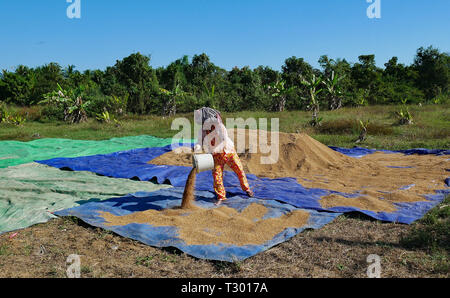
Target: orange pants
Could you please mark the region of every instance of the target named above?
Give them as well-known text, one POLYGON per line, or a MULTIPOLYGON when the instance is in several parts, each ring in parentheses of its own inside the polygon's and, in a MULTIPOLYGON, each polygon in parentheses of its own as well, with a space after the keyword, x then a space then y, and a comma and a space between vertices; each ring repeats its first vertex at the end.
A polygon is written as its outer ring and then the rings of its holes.
POLYGON ((246 191, 250 190, 250 188, 240 160, 237 153, 213 153, 214 163, 214 168, 212 172, 214 180, 214 189, 217 196, 218 200, 226 200, 226 193, 223 182, 223 170, 226 163, 237 175, 239 179, 241 186, 242 190, 246 191))

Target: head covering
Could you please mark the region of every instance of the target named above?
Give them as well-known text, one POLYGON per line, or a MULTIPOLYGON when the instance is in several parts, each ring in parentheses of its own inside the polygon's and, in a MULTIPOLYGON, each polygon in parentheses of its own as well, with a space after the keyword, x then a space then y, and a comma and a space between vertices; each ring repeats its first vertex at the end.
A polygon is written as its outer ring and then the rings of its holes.
POLYGON ((199 124, 203 125, 207 120, 218 121, 222 122, 221 115, 220 117, 220 112, 214 109, 208 107, 204 107, 202 108, 194 111, 194 121, 199 124))

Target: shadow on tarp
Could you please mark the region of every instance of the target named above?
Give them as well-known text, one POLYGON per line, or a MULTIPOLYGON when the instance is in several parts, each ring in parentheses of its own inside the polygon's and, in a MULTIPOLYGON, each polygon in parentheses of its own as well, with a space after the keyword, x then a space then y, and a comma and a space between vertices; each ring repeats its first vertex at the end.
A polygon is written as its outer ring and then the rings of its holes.
MULTIPOLYGON (((312 210, 303 210, 310 214, 307 225, 297 228, 288 228, 276 235, 272 239, 261 245, 252 244, 240 246, 228 244, 194 245, 188 245, 179 237, 176 226, 155 227, 149 224, 133 223, 121 226, 107 226, 103 217, 99 216, 99 212, 108 212, 116 216, 122 216, 151 209, 160 210, 180 206, 184 188, 171 188, 152 192, 140 192, 117 198, 113 198, 103 201, 87 203, 77 207, 56 212, 56 216, 74 216, 93 226, 112 231, 124 237, 130 238, 151 246, 160 247, 174 247, 192 256, 203 259, 233 262, 240 261, 266 250, 280 243, 284 242, 306 229, 318 229, 334 220, 340 213, 319 212, 312 210)), ((240 212, 253 203, 263 204, 269 210, 262 219, 277 218, 298 209, 288 204, 284 204, 273 200, 261 200, 253 198, 242 198, 234 195, 221 205, 236 209, 240 212)), ((196 191, 196 205, 206 209, 217 208, 214 204, 216 195, 207 191, 196 191)))
MULTIPOLYGON (((375 219, 390 222, 395 222, 409 224, 421 218, 424 214, 444 200, 446 195, 450 194, 450 190, 431 191, 427 194, 421 194, 429 201, 401 203, 396 204, 397 212, 376 212, 360 209, 356 207, 344 206, 329 208, 323 208, 319 202, 322 197, 333 194, 337 194, 349 198, 364 196, 359 193, 345 193, 319 188, 306 188, 299 184, 296 178, 288 177, 272 179, 258 177, 252 174, 247 174, 248 181, 255 194, 255 197, 261 199, 276 200, 287 203, 299 208, 333 212, 361 212, 375 219)), ((104 155, 98 155, 74 158, 58 158, 37 162, 58 168, 69 168, 75 171, 90 171, 105 176, 119 178, 137 178, 142 181, 153 181, 159 184, 169 183, 176 187, 184 187, 191 168, 182 166, 160 165, 147 164, 149 161, 172 150, 171 145, 160 147, 130 150, 104 155)), ((224 171, 224 184, 228 197, 246 195, 241 189, 237 176, 232 171, 224 171)), ((196 190, 203 191, 213 191, 213 178, 210 171, 198 173, 196 183, 196 190)), ((349 155, 356 154, 361 154, 361 149, 370 150, 363 148, 347 149, 343 148, 349 155)), ((430 150, 430 154, 443 154, 447 151, 439 150, 430 150)), ((192 144, 184 144, 184 146, 192 146, 192 144)), ((424 154, 423 150, 415 149, 424 154)))

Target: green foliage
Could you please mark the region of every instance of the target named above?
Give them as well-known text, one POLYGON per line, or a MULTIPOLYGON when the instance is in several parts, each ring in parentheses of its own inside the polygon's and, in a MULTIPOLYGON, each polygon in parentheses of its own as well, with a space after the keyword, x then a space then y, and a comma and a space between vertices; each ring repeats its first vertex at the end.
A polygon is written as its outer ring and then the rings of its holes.
POLYGON ((292 86, 288 88, 286 88, 286 81, 282 80, 281 81, 277 81, 266 86, 267 91, 271 95, 274 100, 273 104, 273 110, 276 111, 281 112, 285 110, 286 102, 287 95, 288 96, 296 87, 292 86))
POLYGON ((23 123, 26 122, 26 118, 23 116, 16 113, 11 113, 7 108, 6 104, 2 102, 0 102, 0 123, 11 124, 18 126, 22 126, 23 123))
POLYGON ((349 97, 349 99, 350 100, 346 101, 346 105, 351 106, 357 106, 355 107, 362 106, 366 106, 370 103, 368 101, 369 91, 365 89, 357 89, 356 92, 354 92, 353 96, 349 97))
POLYGON ((354 142, 359 143, 364 142, 366 140, 367 136, 368 127, 370 120, 365 121, 359 120, 360 129, 361 129, 358 139, 354 142))
POLYGON ((109 123, 110 123, 111 120, 110 115, 108 111, 105 111, 100 114, 97 114, 96 116, 96 120, 100 122, 109 123))
MULTIPOLYGON (((253 70, 247 66, 226 70, 215 65, 205 53, 191 57, 184 56, 165 67, 154 69, 150 66, 150 57, 135 52, 103 70, 86 70, 80 73, 73 64, 63 68, 54 62, 35 68, 19 66, 13 71, 3 71, 0 75, 0 99, 10 105, 19 106, 30 106, 47 99, 48 95, 59 87, 63 87, 67 95, 71 92, 90 104, 83 107, 88 116, 92 117, 106 110, 115 115, 123 115, 127 113, 144 114, 162 114, 172 115, 176 113, 192 112, 194 108, 209 106, 225 112, 235 112, 243 110, 264 111, 304 110, 312 107, 310 100, 311 95, 309 87, 303 83, 304 78, 319 77, 324 78, 322 85, 325 91, 315 95, 314 101, 318 101, 318 108, 332 110, 347 106, 359 106, 387 104, 398 105, 405 98, 412 104, 426 103, 441 104, 449 101, 450 66, 450 56, 432 47, 418 49, 412 66, 398 63, 398 57, 393 57, 384 65, 384 69, 376 66, 374 55, 360 55, 356 63, 350 63, 343 59, 332 59, 324 55, 319 58, 320 69, 315 69, 302 58, 292 57, 286 59, 280 72, 267 66, 259 66, 253 70), (160 90, 168 90, 170 94, 160 90)), ((66 108, 62 105, 46 105, 43 110, 44 117, 63 120, 66 108)), ((69 96, 73 102, 76 97, 69 96)))
POLYGON ((447 198, 443 203, 436 208, 433 209, 428 213, 417 223, 409 234, 402 238, 401 243, 403 245, 410 248, 420 248, 435 252, 437 251, 444 250, 448 254, 450 251, 450 210, 449 199, 447 198))
POLYGON ((318 114, 320 109, 320 105, 318 96, 324 89, 319 87, 322 83, 322 77, 317 77, 313 73, 308 80, 302 77, 302 84, 307 88, 309 96, 307 98, 308 104, 307 108, 312 111, 312 119, 310 122, 310 126, 319 126, 323 118, 319 117, 318 118, 318 114))
POLYGON ((323 83, 325 87, 325 91, 327 92, 328 101, 329 105, 329 109, 332 110, 338 109, 342 107, 342 95, 343 97, 342 87, 340 83, 345 77, 345 74, 344 76, 340 76, 336 74, 335 74, 334 70, 333 70, 330 77, 324 80, 323 83))
POLYGON ((51 108, 45 111, 45 113, 50 111, 59 113, 56 115, 49 115, 55 117, 59 120, 63 120, 70 123, 78 123, 87 121, 87 115, 86 110, 90 104, 89 100, 84 103, 80 95, 82 92, 82 88, 66 91, 57 83, 57 90, 48 93, 44 96, 44 100, 40 101, 39 104, 45 104, 51 108))
POLYGON ((447 94, 441 93, 439 94, 432 99, 432 103, 437 105, 438 104, 445 104, 449 102, 450 98, 450 92, 445 93, 447 94))
POLYGON ((100 88, 96 87, 84 91, 81 95, 84 100, 90 102, 89 106, 87 107, 86 111, 88 115, 93 117, 101 113, 106 110, 111 111, 112 114, 119 115, 123 115, 127 108, 128 95, 122 96, 123 97, 114 95, 109 96, 102 93, 100 88))
POLYGON ((181 88, 179 84, 178 83, 172 91, 171 91, 161 88, 160 87, 160 92, 164 100, 163 115, 172 116, 176 115, 177 109, 177 104, 181 102, 183 98, 186 94, 181 88))
POLYGON ((450 74, 450 56, 446 53, 440 53, 439 50, 430 46, 426 49, 422 47, 418 49, 416 55, 413 66, 418 74, 416 82, 417 86, 425 93, 426 99, 430 100, 440 94, 449 92, 450 74))
POLYGON ((28 105, 32 103, 31 94, 31 90, 33 87, 33 78, 28 68, 21 66, 14 72, 8 72, 4 70, 0 82, 0 97, 4 99, 6 103, 21 105, 28 105))
POLYGON ((134 113, 144 114, 149 108, 151 101, 151 97, 158 94, 159 84, 156 76, 156 72, 150 67, 150 57, 142 55, 138 52, 127 57, 122 60, 118 61, 114 67, 113 73, 117 82, 124 86, 129 96, 127 102, 127 110, 134 113))
POLYGON ((7 108, 5 103, 1 101, 0 102, 0 121, 1 123, 3 116, 4 118, 7 112, 7 108))
POLYGON ((395 112, 395 114, 398 119, 398 123, 401 125, 409 125, 413 124, 413 118, 407 107, 405 106, 406 102, 407 101, 403 101, 404 106, 398 111, 395 112))

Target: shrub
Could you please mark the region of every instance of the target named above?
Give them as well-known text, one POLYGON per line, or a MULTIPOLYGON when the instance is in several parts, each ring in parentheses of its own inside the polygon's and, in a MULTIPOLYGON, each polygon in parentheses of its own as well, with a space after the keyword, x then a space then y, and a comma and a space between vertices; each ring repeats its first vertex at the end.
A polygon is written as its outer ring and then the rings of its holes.
POLYGON ((407 107, 403 108, 399 109, 401 110, 395 112, 395 114, 398 119, 398 123, 401 125, 408 125, 413 124, 413 118, 407 107))
POLYGON ((83 91, 80 89, 67 91, 62 89, 60 85, 57 83, 58 90, 49 93, 44 96, 44 100, 39 102, 39 104, 45 104, 48 106, 52 106, 56 108, 55 111, 58 112, 57 117, 59 119, 63 118, 64 121, 71 123, 78 123, 82 122, 87 121, 87 116, 86 109, 89 107, 90 103, 89 101, 83 102, 82 98, 78 95, 83 91))
POLYGON ((121 115, 126 111, 128 96, 121 96, 123 97, 112 95, 113 96, 104 95, 99 88, 94 88, 96 89, 91 89, 83 92, 82 97, 84 100, 90 102, 90 103, 86 111, 89 116, 95 116, 98 114, 100 114, 106 110, 111 112, 112 114, 121 115))

